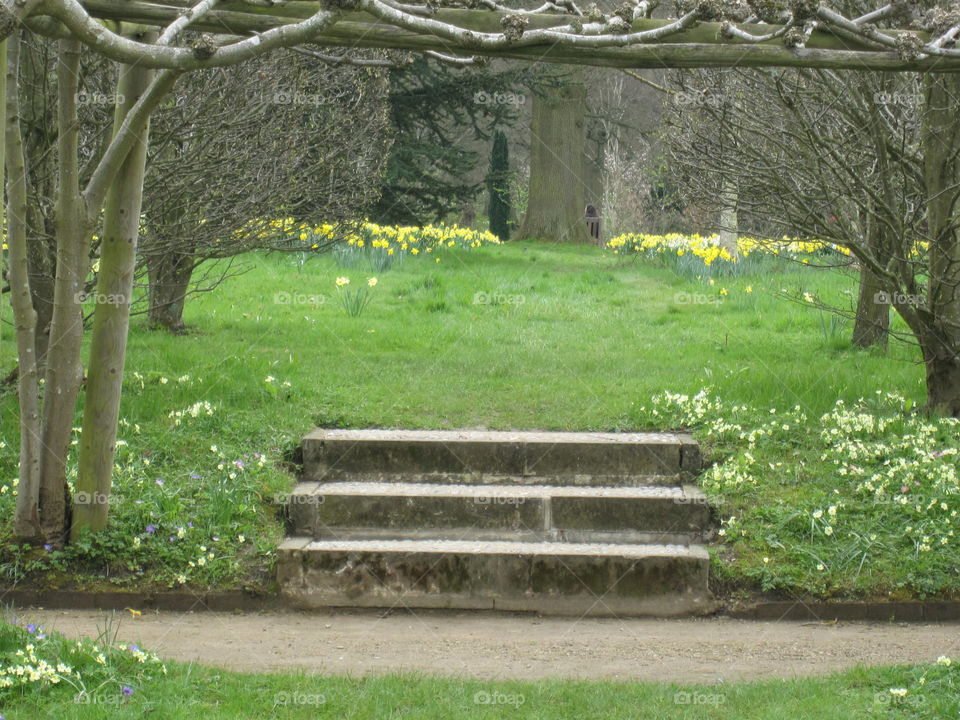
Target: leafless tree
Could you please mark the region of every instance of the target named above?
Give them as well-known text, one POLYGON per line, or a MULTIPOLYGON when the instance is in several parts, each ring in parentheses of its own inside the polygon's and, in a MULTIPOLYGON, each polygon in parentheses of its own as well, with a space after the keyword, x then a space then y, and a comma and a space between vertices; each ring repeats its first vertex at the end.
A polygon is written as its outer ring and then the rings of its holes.
MULTIPOLYGON (((186 77, 154 115, 145 185, 140 263, 149 280, 149 321, 155 326, 181 332, 184 302, 190 288, 195 268, 210 260, 225 260, 227 265, 238 255, 257 248, 312 249, 313 244, 329 242, 310 235, 300 242, 299 232, 268 236, 250 228, 250 223, 289 218, 315 225, 361 219, 376 197, 390 141, 384 70, 380 68, 328 67, 311 58, 282 52, 241 66, 197 72, 186 77)), ((208 289, 229 271, 211 270, 208 263, 199 287, 208 289)))
MULTIPOLYGON (((742 221, 751 233, 774 238, 786 233, 821 239, 849 249, 861 275, 853 340, 864 346, 885 338, 889 329, 889 309, 894 308, 910 329, 907 339, 919 344, 926 367, 930 408, 953 415, 960 414, 960 318, 957 313, 960 266, 956 255, 960 226, 960 145, 955 132, 958 84, 952 79, 949 88, 916 75, 868 74, 852 72, 786 70, 730 72, 722 85, 699 82, 684 89, 703 101, 674 113, 673 156, 699 201, 721 205, 723 183, 735 182, 742 221)), ((845 263, 840 256, 826 262, 845 263)))

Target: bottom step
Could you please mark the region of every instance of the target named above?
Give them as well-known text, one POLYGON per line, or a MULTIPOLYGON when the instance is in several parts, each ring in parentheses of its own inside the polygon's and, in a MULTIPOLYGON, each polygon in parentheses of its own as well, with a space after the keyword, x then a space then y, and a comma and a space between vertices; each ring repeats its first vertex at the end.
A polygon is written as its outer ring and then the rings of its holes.
POLYGON ((672 545, 439 540, 312 540, 308 538, 287 538, 279 548, 278 577, 282 593, 303 607, 377 607, 487 609, 598 616, 635 615, 669 616, 710 613, 715 607, 707 587, 709 557, 704 547, 672 545))

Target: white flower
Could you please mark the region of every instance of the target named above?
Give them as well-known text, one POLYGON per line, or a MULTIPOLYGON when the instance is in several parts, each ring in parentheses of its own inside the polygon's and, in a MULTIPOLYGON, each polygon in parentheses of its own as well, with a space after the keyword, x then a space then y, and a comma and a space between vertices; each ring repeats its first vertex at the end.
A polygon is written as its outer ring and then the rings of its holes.
POLYGON ((948 666, 952 665, 952 661, 949 657, 941 655, 937 659, 937 665, 948 666))

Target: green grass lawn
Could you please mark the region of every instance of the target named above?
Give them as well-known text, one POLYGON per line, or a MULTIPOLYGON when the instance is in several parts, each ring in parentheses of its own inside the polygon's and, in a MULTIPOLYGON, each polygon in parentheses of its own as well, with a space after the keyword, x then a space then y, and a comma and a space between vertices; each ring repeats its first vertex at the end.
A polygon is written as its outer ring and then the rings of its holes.
POLYGON ((73 641, 55 634, 41 637, 40 630, 0 622, 0 717, 11 720, 126 718, 232 720, 239 718, 345 718, 368 719, 530 718, 566 720, 604 718, 647 718, 659 720, 768 720, 775 718, 806 720, 852 720, 858 718, 933 720, 956 717, 960 709, 960 671, 957 664, 945 658, 932 665, 855 670, 822 678, 703 686, 550 680, 538 682, 490 682, 411 675, 358 678, 297 674, 241 674, 177 663, 165 664, 135 645, 116 646, 102 639, 73 641), (20 675, 17 668, 30 668, 20 675))
MULTIPOLYGON (((851 348, 848 327, 839 326, 811 304, 787 300, 784 294, 850 305, 856 288, 850 276, 772 259, 751 263, 747 273, 713 280, 588 247, 511 244, 406 257, 387 271, 375 271, 361 259, 346 267, 332 256, 249 255, 250 271, 187 303, 188 336, 149 331, 137 319, 130 338, 112 528, 102 536, 59 552, 7 547, 0 558, 0 572, 7 583, 28 577, 48 585, 200 587, 269 583, 271 551, 282 533, 276 501, 294 481, 285 464, 302 435, 314 426, 595 430, 632 430, 691 426, 713 459, 742 464, 748 450, 757 461, 745 482, 707 478, 720 515, 736 524, 716 553, 715 578, 723 592, 755 589, 826 596, 948 596, 960 589, 959 558, 952 537, 921 563, 904 560, 927 533, 901 509, 860 501, 854 477, 841 474, 838 456, 822 457, 837 442, 821 438, 822 416, 833 412, 838 399, 855 408, 859 399, 895 391, 908 408, 924 401, 922 373, 915 349, 895 343, 887 355, 851 348), (693 395, 704 388, 721 401, 701 416, 660 405, 664 391, 693 395), (353 318, 339 304, 335 278, 350 277, 346 291, 365 287, 369 276, 379 279, 362 314, 353 318), (838 504, 833 491, 845 493, 837 535, 827 536, 807 516, 838 504), (747 441, 744 436, 767 421, 770 408, 791 414, 790 427, 747 441), (716 417, 735 418, 739 431, 715 430, 716 417), (846 531, 879 538, 851 546, 846 531)), ((1 396, 0 514, 6 523, 12 511, 11 481, 16 475, 16 397, 10 389, 1 396)), ((2 327, 0 366, 11 368, 15 356, 9 324, 2 327)), ((890 426, 885 436, 914 430, 890 426)))

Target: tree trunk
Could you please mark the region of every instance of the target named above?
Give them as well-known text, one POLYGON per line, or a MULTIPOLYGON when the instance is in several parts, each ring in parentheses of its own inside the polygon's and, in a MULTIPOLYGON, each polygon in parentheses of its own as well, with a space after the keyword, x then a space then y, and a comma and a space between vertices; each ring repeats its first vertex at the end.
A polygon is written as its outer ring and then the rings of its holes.
POLYGON ((922 314, 923 326, 918 333, 926 365, 926 374, 929 408, 935 412, 960 418, 960 102, 960 75, 946 73, 926 75, 925 79, 926 105, 922 128, 928 233, 930 237, 928 298, 927 311, 922 314))
POLYGON ((36 219, 37 209, 28 202, 28 265, 32 304, 36 314, 36 324, 35 341, 37 365, 41 375, 44 369, 49 340, 49 328, 52 320, 54 285, 54 279, 56 271, 56 246, 47 236, 36 231, 36 224, 29 224, 29 219, 32 215, 36 219))
POLYGON ((68 494, 66 470, 77 398, 83 375, 80 353, 83 336, 83 324, 80 297, 89 268, 89 247, 92 225, 79 191, 77 97, 80 53, 80 42, 72 39, 59 41, 58 68, 58 192, 56 209, 57 265, 54 290, 54 302, 44 385, 43 422, 43 446, 40 459, 40 516, 42 532, 47 543, 59 548, 64 543, 67 520, 68 494))
POLYGON ((857 306, 852 338, 853 344, 866 348, 875 346, 884 350, 888 348, 888 336, 890 321, 890 303, 878 277, 865 266, 861 265, 857 306))
MULTIPOLYGON (((880 278, 861 262, 858 296, 852 339, 853 344, 864 348, 877 347, 885 351, 888 345, 891 299, 885 291, 880 278)), ((889 245, 883 241, 883 229, 879 221, 868 219, 867 238, 871 254, 878 258, 887 257, 889 245)))
POLYGON ((194 267, 194 259, 192 255, 172 252, 164 255, 149 255, 146 260, 149 279, 149 308, 148 321, 151 327, 168 330, 175 333, 182 333, 185 329, 183 314, 185 300, 194 267))
POLYGON ((582 80, 582 74, 578 72, 565 86, 549 89, 534 97, 532 110, 530 154, 530 179, 527 211, 516 237, 520 239, 534 239, 563 242, 591 243, 584 218, 585 200, 584 161, 586 90, 582 80))
POLYGON ((605 124, 602 120, 594 119, 588 126, 586 138, 584 159, 585 197, 585 203, 593 205, 601 216, 603 215, 604 183, 604 171, 608 136, 605 124))
POLYGON ((18 69, 22 35, 18 33, 4 44, 4 149, 7 180, 6 230, 9 250, 8 271, 18 354, 18 391, 20 418, 20 462, 18 490, 14 518, 14 536, 20 540, 37 542, 41 537, 39 507, 40 467, 40 421, 38 376, 35 351, 36 314, 31 301, 27 254, 26 219, 27 208, 26 169, 19 115, 18 69))
POLYGON ((739 227, 737 206, 738 198, 736 183, 728 178, 724 178, 721 193, 722 204, 719 218, 720 228, 718 240, 721 247, 726 248, 730 255, 735 258, 738 256, 738 249, 739 227))
POLYGON ((928 407, 938 414, 960 417, 960 365, 957 361, 956 357, 948 352, 942 353, 931 353, 927 355, 925 351, 924 356, 926 380, 928 395, 928 407))
POLYGON ((56 239, 51 206, 56 195, 56 147, 57 133, 55 111, 55 96, 51 97, 54 86, 50 76, 51 68, 50 55, 55 54, 56 42, 33 36, 21 46, 19 77, 21 87, 38 89, 25 96, 25 102, 20 103, 20 120, 26 164, 29 169, 27 180, 27 216, 28 262, 32 302, 37 315, 35 339, 38 372, 43 376, 53 307, 54 279, 56 271, 56 239))
MULTIPOLYGON (((77 539, 84 530, 99 531, 106 527, 107 522, 129 319, 143 191, 149 127, 147 125, 121 166, 110 188, 105 204, 103 237, 100 247, 100 265, 95 300, 95 309, 78 465, 78 474, 70 538, 77 539)), ((118 103, 113 127, 118 131, 124 118, 149 85, 153 72, 141 66, 122 66, 117 86, 118 103)))

